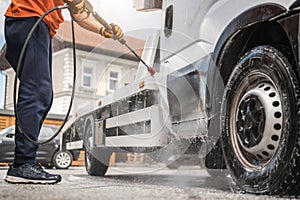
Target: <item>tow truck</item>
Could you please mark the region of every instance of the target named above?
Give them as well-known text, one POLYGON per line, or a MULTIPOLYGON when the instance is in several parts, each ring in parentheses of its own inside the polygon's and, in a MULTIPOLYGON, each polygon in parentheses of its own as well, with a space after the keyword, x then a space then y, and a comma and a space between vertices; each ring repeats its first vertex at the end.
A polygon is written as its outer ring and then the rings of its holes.
POLYGON ((135 81, 119 89, 88 108, 84 108, 73 117, 63 137, 66 150, 85 149, 86 169, 89 175, 104 176, 108 168, 108 162, 112 152, 145 152, 155 157, 160 157, 166 160, 173 155, 179 155, 189 151, 202 158, 207 169, 222 170, 226 169, 239 189, 249 193, 279 195, 298 195, 300 190, 300 115, 299 20, 300 0, 242 0, 134 0, 134 7, 140 11, 150 11, 160 9, 162 13, 161 29, 147 39, 142 57, 147 63, 156 69, 157 73, 152 77, 141 63, 138 68, 135 81))

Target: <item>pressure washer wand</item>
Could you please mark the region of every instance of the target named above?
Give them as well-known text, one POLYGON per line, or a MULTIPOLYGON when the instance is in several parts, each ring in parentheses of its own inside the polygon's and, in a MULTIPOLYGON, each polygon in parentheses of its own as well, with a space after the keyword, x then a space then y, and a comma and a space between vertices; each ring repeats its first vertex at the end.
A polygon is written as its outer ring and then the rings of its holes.
MULTIPOLYGON (((95 11, 94 12, 92 5, 88 2, 90 1, 86 1, 86 9, 87 9, 89 13, 91 13, 96 20, 105 27, 106 30, 113 32, 113 30, 110 24, 102 17, 95 11)), ((131 47, 127 44, 125 39, 121 39, 123 40, 118 40, 121 44, 126 46, 136 58, 146 66, 148 71, 151 75, 152 77, 156 72, 156 70, 148 65, 146 63, 131 47)))
MULTIPOLYGON (((124 45, 137 57, 135 58, 138 58, 140 62, 141 62, 146 66, 148 71, 151 75, 152 77, 156 72, 156 70, 152 67, 148 66, 142 58, 138 55, 137 54, 126 42, 123 38, 124 42, 125 41, 124 45)), ((122 44, 123 44, 120 40, 119 42, 122 44)))

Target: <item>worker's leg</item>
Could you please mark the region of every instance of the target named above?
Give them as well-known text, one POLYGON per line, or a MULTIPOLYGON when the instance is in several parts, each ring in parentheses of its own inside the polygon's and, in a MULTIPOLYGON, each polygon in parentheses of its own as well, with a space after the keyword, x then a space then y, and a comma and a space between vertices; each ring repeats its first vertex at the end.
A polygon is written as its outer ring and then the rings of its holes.
MULTIPOLYGON (((51 41, 49 30, 47 26, 44 22, 41 22, 31 38, 24 56, 19 77, 20 78, 20 82, 17 106, 18 113, 22 128, 33 140, 37 140, 41 125, 52 103, 52 89, 51 66, 50 60, 51 52, 49 52, 51 41)), ((5 31, 7 47, 6 57, 16 71, 16 69, 18 60, 21 49, 26 38, 33 25, 37 20, 37 18, 25 18, 21 19, 11 18, 7 18, 6 21, 5 31)), ((19 164, 24 163, 34 163, 38 146, 32 144, 23 137, 18 129, 16 129, 16 134, 15 163, 19 164)))
POLYGON ((48 91, 50 95, 49 98, 50 102, 49 101, 48 106, 49 107, 45 108, 45 112, 43 114, 40 126, 41 127, 48 113, 51 108, 51 107, 53 100, 52 83, 52 44, 50 41, 49 50, 49 65, 48 72, 49 78, 48 76, 49 82, 49 88, 51 88, 51 94, 50 93, 50 91, 48 91))

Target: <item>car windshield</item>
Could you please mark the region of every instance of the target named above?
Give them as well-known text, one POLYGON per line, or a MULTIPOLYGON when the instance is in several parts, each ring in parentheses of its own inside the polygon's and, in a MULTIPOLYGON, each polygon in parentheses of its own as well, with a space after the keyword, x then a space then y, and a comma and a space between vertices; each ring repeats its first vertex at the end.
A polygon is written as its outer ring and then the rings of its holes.
POLYGON ((57 127, 53 126, 42 126, 40 133, 39 139, 40 138, 49 138, 53 136, 56 132, 58 129, 57 127))
POLYGON ((2 137, 8 133, 14 133, 15 128, 14 124, 13 126, 11 126, 7 128, 0 131, 0 137, 2 137))

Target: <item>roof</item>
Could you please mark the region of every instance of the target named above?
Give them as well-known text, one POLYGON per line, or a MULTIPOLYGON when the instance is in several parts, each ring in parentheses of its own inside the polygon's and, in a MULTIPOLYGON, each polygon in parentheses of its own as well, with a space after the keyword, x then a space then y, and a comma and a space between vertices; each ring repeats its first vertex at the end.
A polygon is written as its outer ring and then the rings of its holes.
MULTIPOLYGON (((124 46, 126 45, 122 45, 117 41, 111 39, 107 39, 98 34, 88 31, 80 27, 78 24, 74 23, 75 37, 76 45, 76 49, 78 49, 91 52, 92 51, 94 52, 117 57, 120 57, 132 60, 137 60, 135 56, 124 46)), ((55 52, 60 50, 66 48, 72 47, 72 42, 71 21, 66 21, 61 24, 53 40, 53 51, 55 52)), ((133 37, 125 36, 124 38, 127 42, 130 47, 135 50, 138 55, 141 55, 145 42, 145 41, 133 37)))

